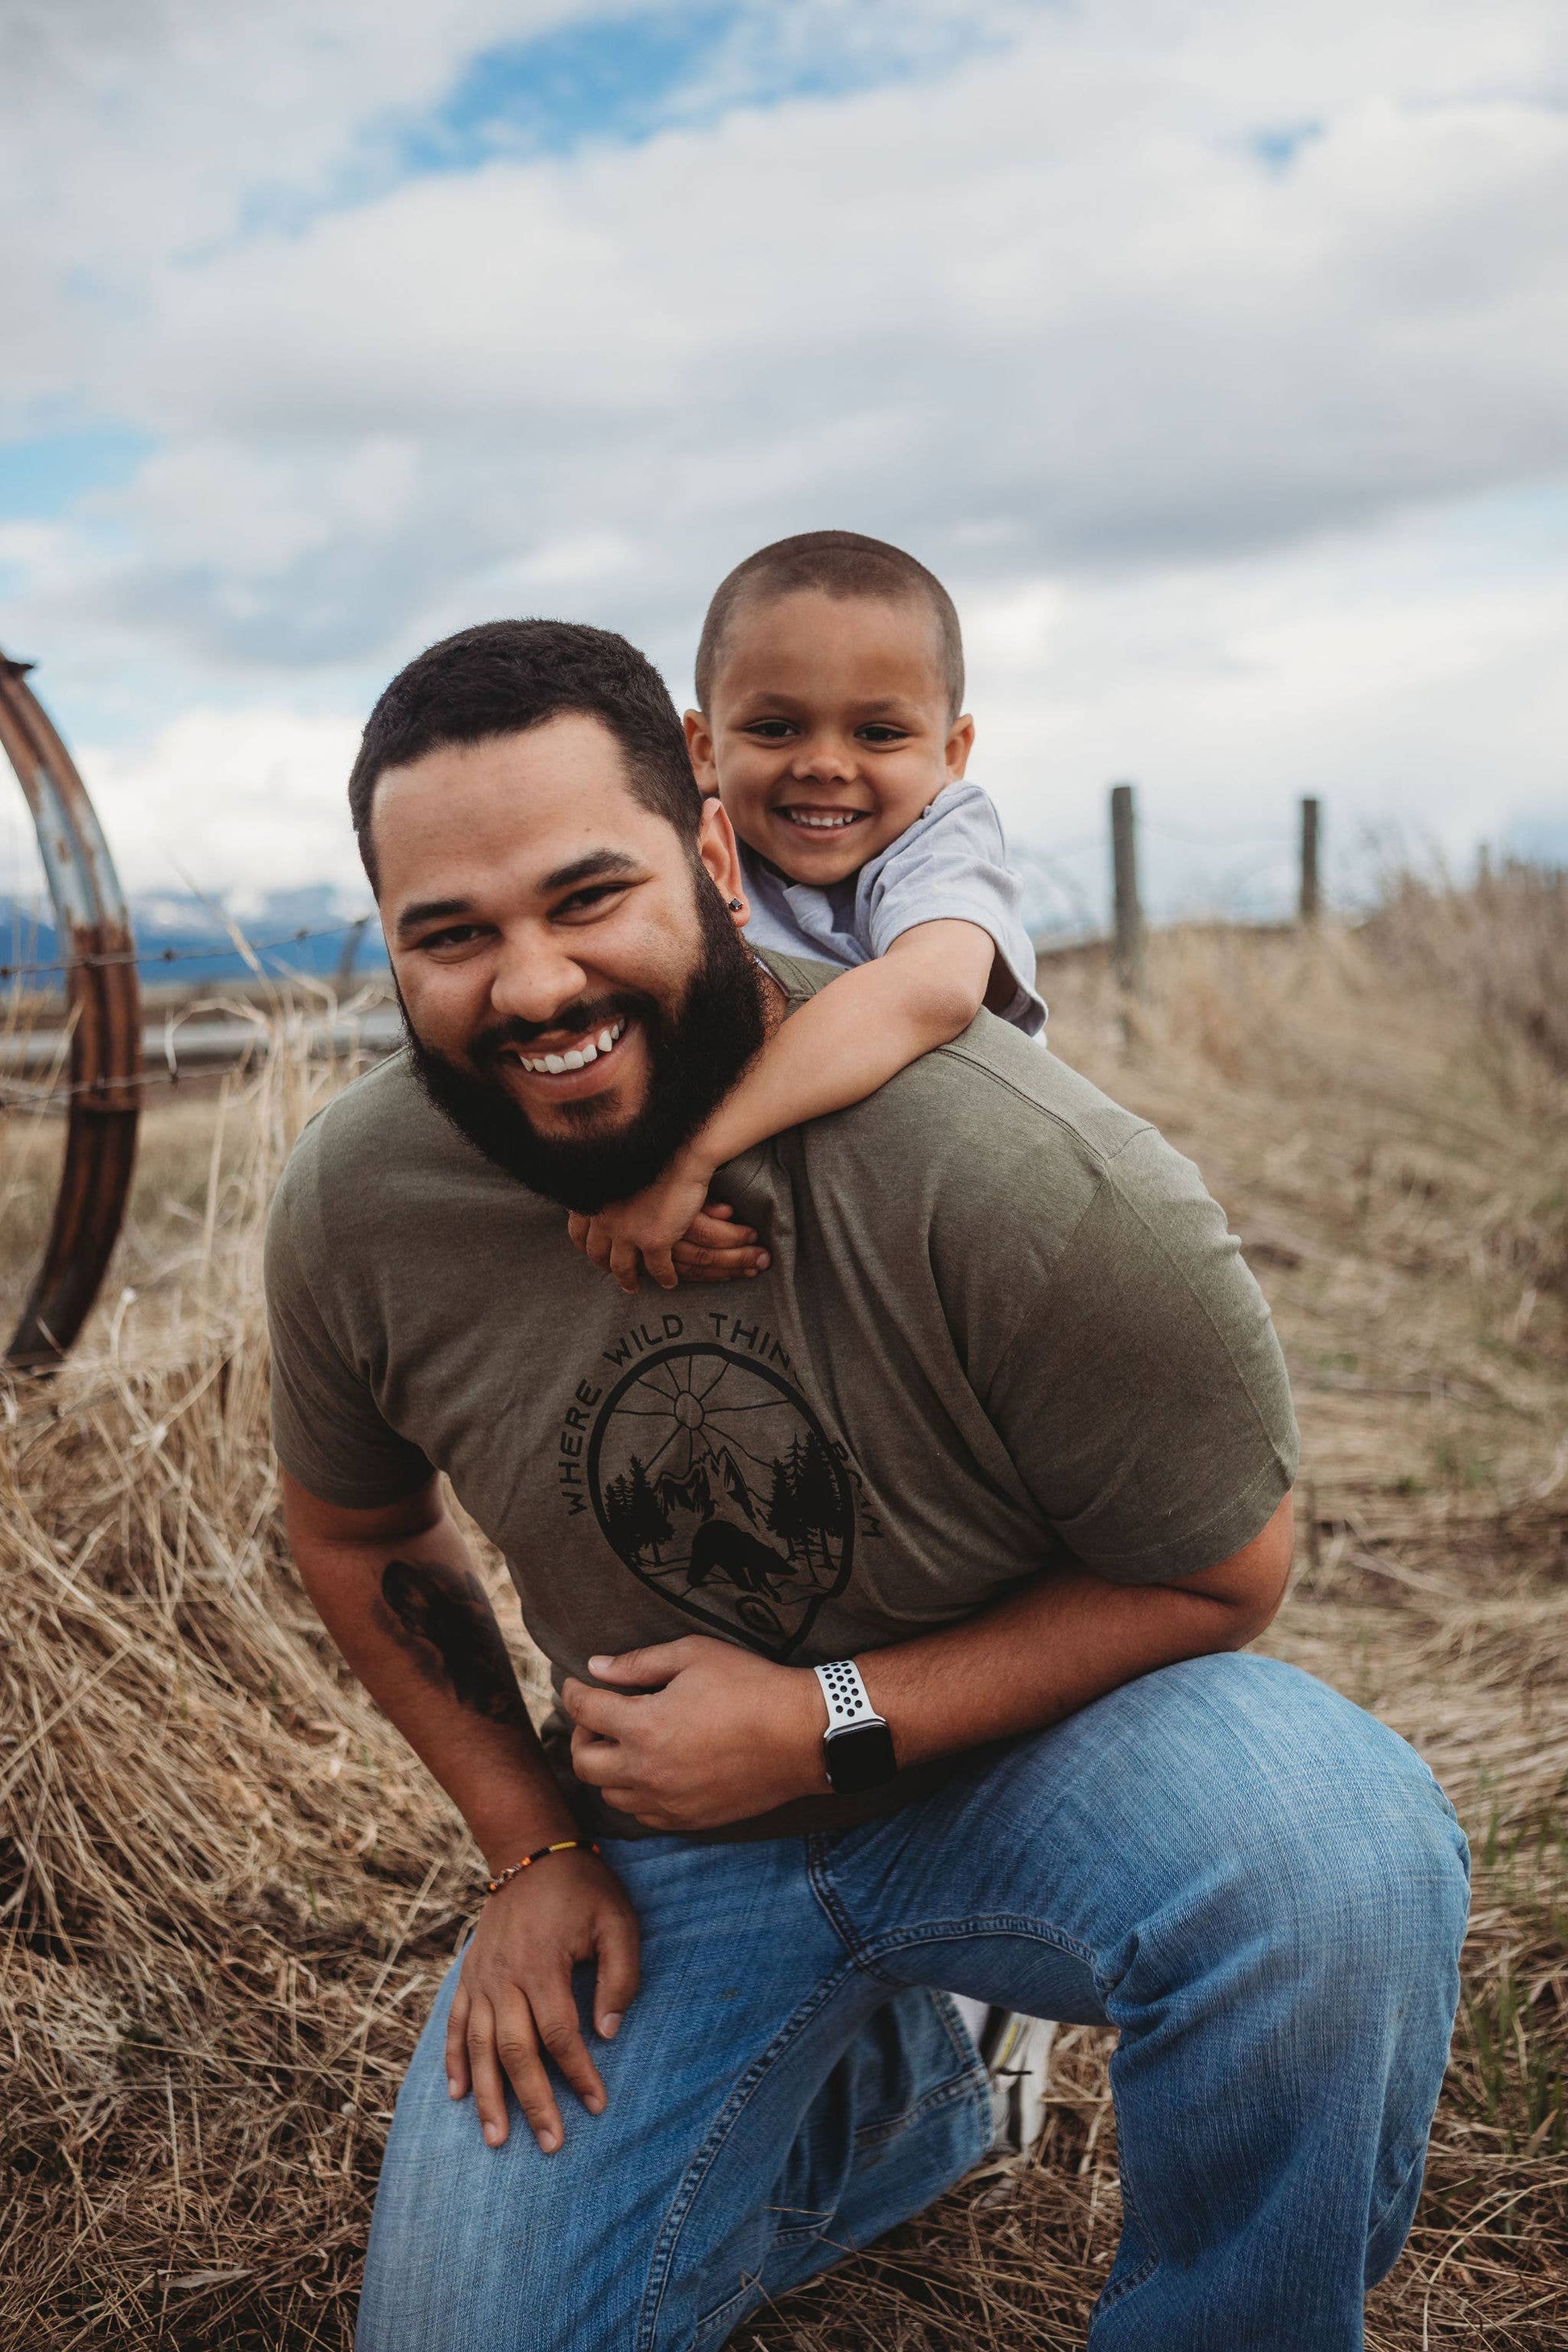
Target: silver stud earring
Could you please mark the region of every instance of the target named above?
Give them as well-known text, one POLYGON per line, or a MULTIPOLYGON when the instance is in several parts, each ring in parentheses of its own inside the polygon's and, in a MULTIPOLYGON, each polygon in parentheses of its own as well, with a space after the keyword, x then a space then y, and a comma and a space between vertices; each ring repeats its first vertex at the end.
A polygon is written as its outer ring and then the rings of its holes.
POLYGON ((742 906, 742 899, 733 897, 728 901, 730 911, 740 911, 742 906))

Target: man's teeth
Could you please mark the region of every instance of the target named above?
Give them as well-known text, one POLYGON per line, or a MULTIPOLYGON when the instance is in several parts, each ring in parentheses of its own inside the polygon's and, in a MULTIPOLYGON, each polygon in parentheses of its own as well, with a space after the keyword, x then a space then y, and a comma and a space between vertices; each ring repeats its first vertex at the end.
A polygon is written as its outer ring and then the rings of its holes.
POLYGON ((519 1055, 523 1068, 537 1074, 558 1075, 580 1069, 610 1052, 624 1033, 626 1023, 622 1019, 606 1026, 579 1047, 535 1057, 519 1055))
POLYGON ((790 823, 813 829, 826 830, 842 829, 858 821, 864 812, 812 813, 797 807, 785 807, 780 812, 790 823))

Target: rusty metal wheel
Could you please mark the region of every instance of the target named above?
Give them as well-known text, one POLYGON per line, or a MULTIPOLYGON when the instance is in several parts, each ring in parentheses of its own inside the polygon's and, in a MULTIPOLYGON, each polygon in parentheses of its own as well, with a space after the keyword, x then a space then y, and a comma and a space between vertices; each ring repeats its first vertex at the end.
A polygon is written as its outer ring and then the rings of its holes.
POLYGON ((31 809, 53 908, 71 1027, 67 1139, 52 1223, 40 1267, 5 1357, 10 1366, 46 1372, 62 1360, 91 1308, 120 1231, 133 1168, 141 1097, 141 1008, 134 946, 126 903, 88 793, 63 743, 25 679, 31 666, 0 657, 0 738, 31 809))

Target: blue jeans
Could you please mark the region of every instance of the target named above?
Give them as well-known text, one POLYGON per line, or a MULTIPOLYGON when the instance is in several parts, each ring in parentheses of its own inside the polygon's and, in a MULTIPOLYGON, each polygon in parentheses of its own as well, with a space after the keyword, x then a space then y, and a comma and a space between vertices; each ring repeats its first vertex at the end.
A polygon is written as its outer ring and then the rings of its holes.
POLYGON ((990 2137, 985 2081, 943 1988, 1042 2016, 1118 2027, 1112 2069, 1125 2213, 1120 2253, 1093 2316, 1093 2352, 1347 2352, 1363 2343, 1363 2292, 1392 2264, 1410 2227, 1452 2026, 1468 1895, 1465 1844, 1450 1806, 1416 1755, 1391 1731, 1300 1671, 1255 1655, 1216 1655, 1173 1666, 1122 1688, 1056 1727, 969 1759, 940 1793, 849 1833, 723 1845, 663 1837, 607 1847, 643 1921, 643 1984, 615 2043, 595 2045, 610 2104, 594 2119, 563 2093, 564 2148, 543 2157, 519 2117, 503 2150, 484 2146, 471 2101, 449 2101, 442 2061, 448 1977, 397 2100, 371 2236, 356 2352, 708 2352, 761 2305, 926 2206, 978 2160, 990 2137))

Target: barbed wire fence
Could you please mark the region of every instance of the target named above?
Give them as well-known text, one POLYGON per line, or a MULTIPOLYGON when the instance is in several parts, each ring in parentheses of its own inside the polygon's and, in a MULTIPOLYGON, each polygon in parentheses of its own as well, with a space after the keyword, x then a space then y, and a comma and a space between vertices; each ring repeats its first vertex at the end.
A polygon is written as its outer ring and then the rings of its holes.
POLYGON ((1108 829, 1047 843, 1025 835, 1010 841, 1010 859, 1024 887, 1025 913, 1041 952, 1047 956, 1112 940, 1126 918, 1118 915, 1117 809, 1127 793, 1134 839, 1133 869, 1140 878, 1140 919, 1163 925, 1210 921, 1246 927, 1314 917, 1324 901, 1321 877, 1321 803, 1314 798, 1298 803, 1298 821, 1226 833, 1217 852, 1215 829, 1188 826, 1137 811, 1135 786, 1110 786, 1108 829), (1157 916, 1142 903, 1141 878, 1147 863, 1158 864, 1157 916), (1207 853, 1205 862, 1159 857, 1164 847, 1207 853), (1145 859, 1144 844, 1154 844, 1155 860, 1145 859), (1171 864, 1179 867, 1179 879, 1173 887, 1171 864))
POLYGON ((252 942, 237 931, 237 945, 216 940, 184 947, 87 953, 73 959, 17 955, 0 964, 0 983, 9 997, 0 1016, 0 1116, 16 1111, 66 1114, 73 1097, 138 1094, 151 1084, 175 1087, 216 1078, 267 1049, 266 1029, 250 1021, 235 990, 260 980, 272 991, 307 992, 319 997, 326 1023, 328 997, 343 1023, 357 1029, 358 1016, 381 1002, 386 992, 374 982, 343 1003, 353 979, 354 953, 374 918, 361 915, 323 926, 302 927, 268 940, 252 942), (206 995, 172 1005, 144 1024, 141 1069, 73 1083, 60 1078, 56 1068, 41 1081, 30 1075, 37 1066, 61 1064, 69 1037, 69 1014, 62 1024, 58 987, 74 972, 131 968, 142 973, 196 963, 207 965, 206 995), (184 1024, 204 1014, 233 1029, 233 1052, 213 1053, 211 1037, 203 1037, 202 1050, 181 1056, 176 1041, 184 1024), (334 975, 322 975, 278 961, 284 951, 330 938, 344 942, 334 975), (240 966, 238 971, 213 973, 210 967, 227 961, 240 966))

